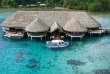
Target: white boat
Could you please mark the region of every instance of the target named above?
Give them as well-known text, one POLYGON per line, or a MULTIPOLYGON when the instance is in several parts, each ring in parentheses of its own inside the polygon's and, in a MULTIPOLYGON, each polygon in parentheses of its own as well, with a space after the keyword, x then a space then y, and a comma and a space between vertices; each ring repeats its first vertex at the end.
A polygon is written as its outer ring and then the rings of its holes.
POLYGON ((47 41, 45 47, 50 48, 60 48, 65 47, 69 45, 69 42, 65 42, 62 40, 54 40, 50 41, 47 41))

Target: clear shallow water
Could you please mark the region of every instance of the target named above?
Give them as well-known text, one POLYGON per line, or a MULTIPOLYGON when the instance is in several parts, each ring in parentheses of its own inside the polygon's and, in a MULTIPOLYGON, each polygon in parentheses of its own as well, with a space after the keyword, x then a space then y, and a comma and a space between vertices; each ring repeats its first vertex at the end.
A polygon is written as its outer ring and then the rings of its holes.
MULTIPOLYGON (((9 38, 3 36, 3 32, 1 26, 0 29, 0 74, 95 74, 95 73, 98 74, 100 69, 101 72, 107 71, 103 74, 109 74, 110 72, 108 72, 110 69, 110 34, 107 34, 100 36, 102 37, 97 36, 99 35, 90 37, 91 36, 85 36, 81 41, 78 39, 73 39, 73 42, 72 40, 71 42, 69 37, 68 39, 70 43, 69 47, 65 48, 57 49, 49 49, 44 47, 46 38, 45 40, 45 37, 42 42, 38 39, 33 39, 32 41, 26 37, 24 39, 18 40, 9 39, 9 38), (27 68, 26 65, 31 63, 37 66, 34 68, 27 68), (37 62, 36 64, 33 60, 29 61, 30 58, 34 58, 37 62), (97 73, 96 72, 97 70, 97 73)), ((97 12, 88 12, 91 16, 97 20, 102 26, 110 25, 110 21, 109 23, 110 17, 110 12, 105 12, 101 13, 97 12)), ((1 23, 5 20, 16 11, 18 10, 16 9, 10 9, 12 10, 6 9, 0 9, 0 23, 1 23)), ((24 10, 24 9, 18 9, 20 10, 24 10)), ((35 8, 34 10, 36 10, 35 8)), ((66 38, 65 40, 67 40, 66 38)))

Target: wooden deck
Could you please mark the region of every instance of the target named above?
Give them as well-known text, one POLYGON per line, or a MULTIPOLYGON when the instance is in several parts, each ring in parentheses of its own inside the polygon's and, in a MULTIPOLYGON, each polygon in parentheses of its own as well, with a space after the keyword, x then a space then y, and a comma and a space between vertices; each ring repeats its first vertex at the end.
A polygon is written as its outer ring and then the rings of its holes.
POLYGON ((110 33, 110 28, 101 28, 101 29, 106 31, 106 32, 110 33))
POLYGON ((94 30, 90 32, 87 32, 91 35, 90 36, 94 34, 99 34, 100 35, 106 32, 104 31, 106 30, 94 30))
POLYGON ((34 38, 41 38, 42 41, 42 37, 46 36, 44 37, 46 37, 47 33, 35 34, 27 33, 28 37, 31 37, 31 41, 33 37, 34 38))
POLYGON ((15 39, 20 38, 20 39, 24 37, 24 33, 20 32, 6 32, 4 36, 15 39))
POLYGON ((67 38, 67 36, 71 37, 71 41, 72 39, 73 38, 78 38, 82 39, 85 35, 86 34, 72 34, 74 35, 66 33, 65 33, 67 38))

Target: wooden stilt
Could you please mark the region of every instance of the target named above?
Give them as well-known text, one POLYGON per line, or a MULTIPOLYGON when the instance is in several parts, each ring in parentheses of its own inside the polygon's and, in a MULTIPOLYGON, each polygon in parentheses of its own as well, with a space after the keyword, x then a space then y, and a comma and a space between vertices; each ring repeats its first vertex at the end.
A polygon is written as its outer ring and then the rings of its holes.
POLYGON ((27 31, 28 40, 29 38, 28 32, 27 31))
POLYGON ((46 36, 45 34, 45 38, 46 40, 46 36))
POLYGON ((91 37, 91 32, 90 35, 91 37))
POLYGON ((31 39, 32 41, 32 36, 31 39))
POLYGON ((42 38, 41 36, 41 40, 42 42, 42 38))
POLYGON ((29 40, 29 35, 28 38, 29 40))
POLYGON ((83 37, 80 37, 80 41, 82 38, 83 37))
POLYGON ((101 33, 98 35, 101 36, 101 33))
POLYGON ((104 34, 104 36, 106 32, 105 30, 104 34))
POLYGON ((110 30, 107 32, 110 33, 110 30))
POLYGON ((60 33, 59 31, 59 35, 60 37, 60 33))
POLYGON ((72 41, 72 36, 71 39, 72 41))

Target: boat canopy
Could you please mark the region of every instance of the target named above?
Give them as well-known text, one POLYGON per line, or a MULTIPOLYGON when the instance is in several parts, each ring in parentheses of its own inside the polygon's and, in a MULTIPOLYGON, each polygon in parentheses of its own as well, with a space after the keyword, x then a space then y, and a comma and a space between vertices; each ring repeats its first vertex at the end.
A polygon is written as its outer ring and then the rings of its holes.
POLYGON ((52 43, 54 43, 65 42, 63 40, 52 40, 52 43))

